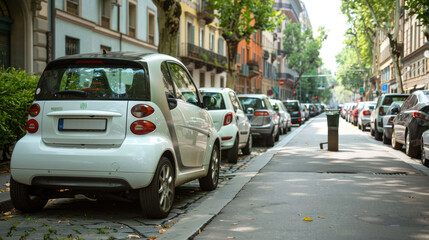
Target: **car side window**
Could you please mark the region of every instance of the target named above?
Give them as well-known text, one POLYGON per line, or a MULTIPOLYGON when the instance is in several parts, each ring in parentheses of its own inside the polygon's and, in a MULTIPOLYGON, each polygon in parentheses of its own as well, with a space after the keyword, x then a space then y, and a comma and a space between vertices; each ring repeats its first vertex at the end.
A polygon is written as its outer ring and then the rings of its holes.
POLYGON ((412 106, 411 103, 412 99, 412 95, 410 95, 404 102, 400 110, 401 111, 405 109, 407 109, 411 107, 412 106))
POLYGON ((241 106, 238 99, 237 98, 234 92, 229 92, 229 96, 235 112, 238 110, 236 109, 240 109, 242 110, 241 106))
POLYGON ((268 99, 267 98, 263 98, 263 104, 265 104, 265 105, 264 109, 268 109, 273 110, 273 109, 268 99))
POLYGON ((196 104, 194 105, 199 105, 197 90, 192 80, 188 74, 187 74, 186 70, 177 64, 173 63, 169 63, 171 74, 172 79, 176 87, 176 98, 181 99, 189 103, 196 104))
POLYGON ((163 76, 164 91, 165 93, 167 98, 175 98, 174 89, 172 84, 167 65, 164 61, 161 65, 161 69, 163 76))

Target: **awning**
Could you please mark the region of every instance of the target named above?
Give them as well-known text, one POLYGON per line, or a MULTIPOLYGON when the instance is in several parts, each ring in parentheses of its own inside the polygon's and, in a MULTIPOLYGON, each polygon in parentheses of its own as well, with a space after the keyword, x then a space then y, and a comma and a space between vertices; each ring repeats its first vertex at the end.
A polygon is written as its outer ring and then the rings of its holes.
POLYGON ((414 90, 420 90, 425 88, 426 84, 418 84, 420 85, 415 85, 412 87, 408 88, 409 91, 414 90))
POLYGON ((392 84, 391 86, 390 84, 390 89, 393 90, 397 89, 397 84, 392 84))

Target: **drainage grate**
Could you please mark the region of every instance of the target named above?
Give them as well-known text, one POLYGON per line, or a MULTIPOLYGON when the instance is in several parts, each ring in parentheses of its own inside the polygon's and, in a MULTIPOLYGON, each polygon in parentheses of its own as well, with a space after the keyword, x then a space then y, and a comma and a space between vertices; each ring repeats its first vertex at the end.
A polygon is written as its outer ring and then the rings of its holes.
POLYGON ((407 172, 381 172, 379 173, 372 173, 375 175, 396 175, 403 176, 408 175, 407 172))

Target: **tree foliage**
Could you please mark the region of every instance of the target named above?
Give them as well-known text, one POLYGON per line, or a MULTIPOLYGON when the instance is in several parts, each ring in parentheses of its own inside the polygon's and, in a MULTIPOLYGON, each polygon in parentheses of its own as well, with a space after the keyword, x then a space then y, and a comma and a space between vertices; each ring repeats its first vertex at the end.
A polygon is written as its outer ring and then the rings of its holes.
POLYGON ((353 71, 361 68, 361 66, 358 60, 357 52, 355 50, 353 46, 345 46, 342 50, 336 57, 336 61, 339 65, 337 72, 337 80, 339 80, 344 89, 348 90, 354 93, 358 93, 358 91, 363 85, 363 79, 362 75, 360 71, 353 71))
POLYGON ((284 17, 280 12, 275 11, 273 7, 274 1, 272 0, 208 0, 210 4, 211 8, 215 10, 215 17, 219 20, 218 25, 222 31, 222 37, 224 38, 227 45, 228 55, 228 66, 227 87, 233 88, 236 74, 236 60, 237 48, 240 41, 245 40, 249 40, 252 34, 256 33, 258 30, 265 31, 263 30, 270 31, 280 24, 284 17))
POLYGON ((287 60, 287 64, 289 68, 297 72, 299 76, 295 82, 293 88, 294 89, 296 88, 305 72, 311 70, 316 69, 322 65, 322 61, 320 57, 320 50, 322 46, 322 42, 327 38, 327 34, 322 26, 319 30, 319 35, 316 37, 313 36, 313 32, 311 28, 302 29, 301 23, 294 23, 291 21, 289 21, 284 31, 283 52, 287 60))

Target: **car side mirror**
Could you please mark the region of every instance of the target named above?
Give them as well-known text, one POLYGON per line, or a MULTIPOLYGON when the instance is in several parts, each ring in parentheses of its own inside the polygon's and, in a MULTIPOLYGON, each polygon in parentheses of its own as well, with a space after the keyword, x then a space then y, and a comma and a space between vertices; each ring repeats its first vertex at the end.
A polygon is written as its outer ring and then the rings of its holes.
POLYGON ((397 107, 393 108, 392 107, 391 113, 394 114, 398 114, 399 112, 399 108, 395 108, 397 107))
POLYGON ((374 106, 369 106, 369 109, 373 110, 374 108, 374 106))
POLYGON ((168 103, 169 107, 170 111, 171 110, 177 107, 177 99, 175 98, 167 98, 168 103))
POLYGON ((255 110, 252 108, 247 108, 247 109, 246 113, 249 114, 254 114, 255 110))
POLYGON ((210 96, 203 96, 203 107, 208 108, 212 107, 216 105, 217 101, 214 97, 210 96))

